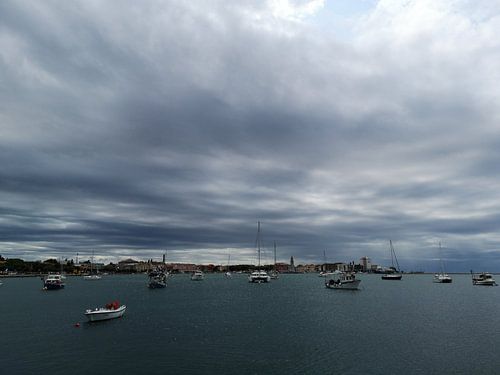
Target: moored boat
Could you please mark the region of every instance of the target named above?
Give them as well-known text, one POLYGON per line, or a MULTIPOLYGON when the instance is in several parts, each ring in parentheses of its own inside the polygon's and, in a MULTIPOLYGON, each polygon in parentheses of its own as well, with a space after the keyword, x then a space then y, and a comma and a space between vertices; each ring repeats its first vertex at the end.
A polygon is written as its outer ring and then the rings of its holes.
POLYGON ((435 274, 433 280, 434 283, 452 283, 452 279, 445 271, 444 263, 442 257, 441 252, 441 242, 439 242, 439 246, 440 266, 440 272, 435 274))
POLYGON ((160 270, 156 270, 149 273, 149 280, 148 287, 152 289, 163 288, 167 287, 167 275, 164 271, 160 270))
POLYGON ((471 270, 472 277, 472 281, 473 285, 488 286, 495 286, 497 285, 493 277, 490 273, 485 272, 478 274, 473 274, 471 270))
MULTIPOLYGON (((267 272, 261 269, 257 269, 259 270, 254 271, 249 275, 248 280, 249 282, 254 283, 266 283, 270 282, 271 278, 267 273, 267 272)), ((257 238, 256 243, 257 241, 258 261, 258 268, 262 267, 261 266, 261 249, 260 226, 260 220, 258 223, 257 238)))
POLYGON ((107 304, 103 307, 92 309, 86 309, 85 315, 90 322, 106 320, 122 317, 126 309, 126 305, 120 305, 119 301, 115 301, 107 304))
POLYGON ((90 262, 90 273, 87 275, 83 276, 84 280, 93 281, 102 279, 101 278, 101 277, 95 269, 95 274, 93 269, 94 261, 94 251, 92 251, 92 256, 90 262))
POLYGON ((402 275, 392 242, 390 239, 391 264, 391 266, 389 270, 382 276, 382 280, 400 280, 402 279, 402 275))
POLYGON ((86 280, 91 280, 89 281, 96 280, 100 280, 101 278, 101 276, 96 274, 91 274, 93 275, 86 275, 82 277, 86 280))
POLYGON ((320 277, 326 277, 334 274, 332 273, 334 272, 328 272, 322 271, 317 275, 320 277))
POLYGON ((325 279, 325 287, 331 289, 357 290, 358 290, 361 280, 356 278, 355 274, 350 272, 341 272, 334 277, 327 281, 325 279))
POLYGON ((253 283, 266 283, 270 282, 271 278, 264 270, 257 270, 259 271, 255 271, 250 274, 248 280, 253 283))
POLYGON ((43 289, 46 290, 56 290, 63 289, 65 286, 62 275, 60 274, 49 274, 48 276, 44 278, 44 285, 43 289))
POLYGON ((383 275, 380 277, 384 280, 401 280, 402 278, 402 274, 396 273, 388 273, 383 275))
POLYGON ((434 283, 452 283, 452 279, 448 274, 444 273, 438 273, 440 274, 435 274, 433 280, 434 283))
POLYGON ((276 242, 274 242, 274 265, 273 269, 269 274, 270 278, 274 280, 278 279, 279 275, 279 274, 277 270, 276 251, 276 242))
POLYGON ((196 281, 200 281, 204 280, 204 273, 202 271, 198 270, 196 270, 191 276, 191 280, 196 281))

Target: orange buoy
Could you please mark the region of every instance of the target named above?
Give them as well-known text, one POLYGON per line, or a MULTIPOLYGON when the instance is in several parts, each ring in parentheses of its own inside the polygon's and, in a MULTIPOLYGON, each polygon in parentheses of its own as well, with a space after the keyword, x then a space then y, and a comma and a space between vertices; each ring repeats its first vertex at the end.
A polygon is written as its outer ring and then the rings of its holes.
POLYGON ((74 327, 78 327, 76 328, 80 327, 80 323, 78 322, 74 324, 74 327))

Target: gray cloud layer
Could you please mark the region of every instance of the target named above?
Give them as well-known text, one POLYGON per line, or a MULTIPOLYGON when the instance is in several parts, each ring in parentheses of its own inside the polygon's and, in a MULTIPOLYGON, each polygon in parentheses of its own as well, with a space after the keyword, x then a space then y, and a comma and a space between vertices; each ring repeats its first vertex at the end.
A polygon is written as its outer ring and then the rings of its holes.
POLYGON ((350 39, 335 38, 335 33, 314 24, 314 17, 289 19, 273 12, 272 3, 155 1, 138 2, 56 2, 4 1, 0 3, 0 226, 1 254, 11 257, 42 258, 95 252, 110 261, 128 255, 159 258, 166 248, 172 260, 225 262, 228 251, 235 262, 255 261, 253 247, 257 220, 261 220, 268 246, 276 239, 281 261, 293 255, 301 262, 320 262, 325 248, 330 259, 348 261, 367 255, 377 263, 388 263, 388 239, 393 238, 402 264, 407 269, 437 270, 437 242, 441 241, 451 270, 497 269, 500 219, 497 134, 498 106, 499 17, 500 4, 493 2, 478 10, 471 1, 379 2, 373 10, 354 21, 350 39))

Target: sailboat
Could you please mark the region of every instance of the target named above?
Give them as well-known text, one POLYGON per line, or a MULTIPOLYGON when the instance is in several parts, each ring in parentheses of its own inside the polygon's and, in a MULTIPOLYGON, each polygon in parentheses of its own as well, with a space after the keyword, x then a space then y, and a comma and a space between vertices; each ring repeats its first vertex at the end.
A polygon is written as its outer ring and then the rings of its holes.
POLYGON ((248 279, 250 283, 268 283, 271 279, 271 278, 264 270, 260 269, 261 265, 260 263, 261 259, 261 249, 260 228, 260 220, 258 223, 257 239, 258 255, 258 270, 251 273, 248 279))
POLYGON ((441 242, 439 242, 440 265, 440 273, 435 274, 433 280, 434 283, 451 283, 452 279, 449 275, 445 273, 444 268, 444 264, 442 259, 441 248, 441 242))
POLYGON ((230 262, 230 255, 229 253, 228 258, 227 265, 225 274, 223 275, 227 278, 232 278, 232 274, 231 274, 229 266, 230 262))
POLYGON ((274 268, 270 273, 270 278, 273 279, 278 279, 279 275, 278 270, 277 272, 276 261, 276 242, 274 242, 274 268))
POLYGON ((166 270, 166 252, 163 256, 163 261, 161 265, 149 270, 148 275, 149 279, 148 286, 150 289, 154 289, 165 288, 167 285, 168 272, 166 270))
POLYGON ((97 274, 97 271, 94 275, 93 271, 94 253, 94 251, 92 251, 92 255, 90 263, 90 271, 89 275, 85 275, 84 278, 86 280, 100 280, 101 278, 101 276, 97 274))
POLYGON ((392 240, 390 240, 391 263, 391 270, 387 273, 382 276, 383 281, 384 280, 401 280, 402 276, 397 259, 394 248, 392 244, 392 240))
POLYGON ((327 271, 327 261, 326 252, 324 249, 324 270, 323 270, 319 273, 319 277, 326 277, 334 274, 333 272, 327 271))

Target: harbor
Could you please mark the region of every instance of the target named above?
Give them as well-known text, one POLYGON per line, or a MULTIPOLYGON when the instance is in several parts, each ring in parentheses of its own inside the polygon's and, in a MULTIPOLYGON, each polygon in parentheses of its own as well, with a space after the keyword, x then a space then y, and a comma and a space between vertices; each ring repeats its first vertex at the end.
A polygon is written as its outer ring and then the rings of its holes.
POLYGON ((472 286, 470 275, 455 275, 452 284, 437 284, 432 282, 432 275, 406 275, 400 283, 387 283, 374 274, 357 275, 362 281, 360 291, 333 291, 324 288, 322 279, 315 274, 284 274, 270 283, 258 285, 248 283, 244 274, 235 274, 231 280, 220 274, 208 274, 203 282, 191 282, 188 273, 171 276, 167 289, 147 289, 147 274, 106 276, 97 283, 89 283, 80 278, 68 278, 66 289, 49 293, 41 290, 39 280, 32 278, 18 278, 6 280, 1 290, 2 339, 0 343, 3 365, 13 373, 47 373, 62 374, 67 372, 67 361, 71 358, 71 372, 76 375, 104 371, 112 362, 113 371, 154 374, 175 373, 197 374, 210 372, 247 374, 362 373, 395 373, 416 374, 447 373, 462 374, 477 373, 477 361, 481 363, 481 373, 496 373, 498 361, 496 351, 477 347, 476 342, 483 342, 491 349, 500 345, 500 338, 493 333, 500 327, 500 320, 494 313, 484 320, 482 310, 497 311, 500 307, 500 289, 472 286), (86 309, 115 298, 128 306, 123 318, 88 324, 83 314, 86 309), (50 336, 51 346, 40 345, 50 336), (114 358, 132 358, 132 361, 115 361, 114 358), (438 351, 441 346, 451 349, 438 351))

